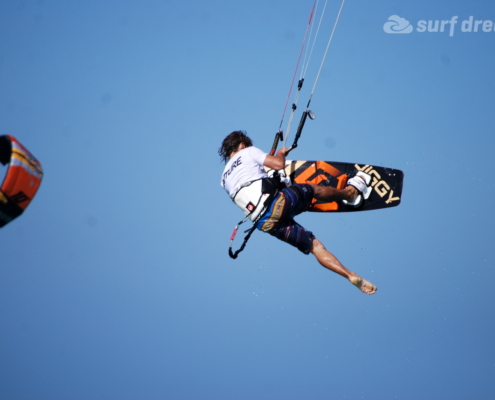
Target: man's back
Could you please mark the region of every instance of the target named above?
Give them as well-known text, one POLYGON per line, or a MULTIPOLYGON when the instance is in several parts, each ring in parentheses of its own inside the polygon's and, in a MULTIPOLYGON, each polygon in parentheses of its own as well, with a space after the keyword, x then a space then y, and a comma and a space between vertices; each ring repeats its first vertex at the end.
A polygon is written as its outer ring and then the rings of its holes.
POLYGON ((251 146, 237 152, 227 163, 222 174, 221 185, 229 194, 232 198, 240 187, 246 183, 259 179, 269 177, 263 167, 263 163, 266 157, 266 153, 259 149, 253 146, 251 146))

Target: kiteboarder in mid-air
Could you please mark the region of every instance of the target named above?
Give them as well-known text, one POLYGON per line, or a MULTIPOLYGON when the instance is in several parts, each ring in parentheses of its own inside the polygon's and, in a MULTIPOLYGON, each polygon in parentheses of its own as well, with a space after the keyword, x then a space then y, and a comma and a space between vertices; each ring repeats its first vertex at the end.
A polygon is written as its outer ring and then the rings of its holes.
POLYGON ((313 198, 324 201, 345 201, 348 205, 359 204, 363 195, 369 188, 370 176, 362 172, 358 172, 354 177, 348 180, 347 185, 344 189, 339 189, 311 184, 293 184, 288 187, 280 186, 280 179, 269 177, 264 167, 270 168, 276 171, 285 168, 285 159, 288 152, 285 147, 280 148, 276 155, 270 155, 253 146, 251 140, 244 131, 234 131, 224 139, 218 153, 226 164, 221 180, 221 184, 233 200, 253 223, 256 228, 296 247, 305 254, 312 253, 322 266, 346 278, 363 292, 367 294, 374 294, 377 289, 373 284, 343 266, 333 254, 329 252, 319 240, 309 231, 293 220, 295 216, 307 210, 313 198))

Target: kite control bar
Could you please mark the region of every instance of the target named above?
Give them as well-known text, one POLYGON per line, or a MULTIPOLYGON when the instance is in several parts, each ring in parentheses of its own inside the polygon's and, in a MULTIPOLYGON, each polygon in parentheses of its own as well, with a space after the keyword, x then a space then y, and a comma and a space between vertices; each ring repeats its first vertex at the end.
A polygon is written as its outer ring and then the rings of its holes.
POLYGON ((298 127, 296 133, 294 141, 291 147, 288 149, 287 154, 298 146, 298 141, 301 135, 302 131, 303 128, 307 118, 308 116, 313 121, 316 117, 314 113, 310 110, 308 109, 303 112, 303 113, 298 127))
MULTIPOLYGON (((298 141, 300 137, 307 118, 308 116, 312 121, 317 117, 311 110, 307 109, 303 113, 298 127, 296 133, 294 141, 292 145, 288 150, 286 154, 287 154, 298 146, 298 141)), ((283 132, 284 131, 280 130, 275 134, 275 138, 271 149, 269 154, 274 155, 280 140, 283 140, 283 132)))
POLYGON ((275 138, 271 149, 269 154, 273 156, 278 146, 279 141, 282 140, 283 140, 283 132, 284 131, 280 130, 275 134, 275 138))

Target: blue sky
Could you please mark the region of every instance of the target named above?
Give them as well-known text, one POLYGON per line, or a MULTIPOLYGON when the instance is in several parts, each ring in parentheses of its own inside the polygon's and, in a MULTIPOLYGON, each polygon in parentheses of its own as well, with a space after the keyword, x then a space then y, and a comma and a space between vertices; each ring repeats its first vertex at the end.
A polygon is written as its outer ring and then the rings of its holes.
MULTIPOLYGON (((304 214, 297 220, 309 229, 349 268, 378 285, 377 295, 365 296, 340 277, 320 267, 314 259, 258 231, 235 262, 227 255, 230 233, 242 215, 219 186, 222 166, 216 152, 226 133, 244 128, 258 146, 268 152, 279 122, 313 1, 104 1, 25 1, 0 1, 0 133, 15 135, 43 164, 45 176, 36 198, 21 217, 1 229, 0 308, 0 400, 188 399, 490 399, 495 389, 494 308, 495 253, 494 180, 495 32, 461 32, 464 20, 495 21, 495 5, 488 1, 347 1, 311 104, 317 118, 307 123, 294 158, 365 163, 402 169, 406 175, 400 207, 374 212, 336 215, 304 214), (417 32, 418 21, 450 20, 458 15, 453 37, 447 32, 417 32), (410 34, 388 34, 382 28, 393 14, 406 19, 414 29, 410 34)), ((301 95, 300 108, 305 104, 340 2, 329 0, 326 16, 301 95)))

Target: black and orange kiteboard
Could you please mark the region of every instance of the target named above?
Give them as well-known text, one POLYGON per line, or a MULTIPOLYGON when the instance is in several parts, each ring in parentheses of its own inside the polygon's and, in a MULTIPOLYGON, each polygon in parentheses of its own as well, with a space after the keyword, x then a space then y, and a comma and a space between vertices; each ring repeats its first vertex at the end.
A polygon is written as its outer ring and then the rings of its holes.
POLYGON ((0 138, 0 161, 3 165, 7 165, 7 170, 4 179, 0 188, 0 227, 2 227, 22 214, 34 197, 41 183, 43 173, 41 163, 16 139, 10 135, 2 135, 0 138))

